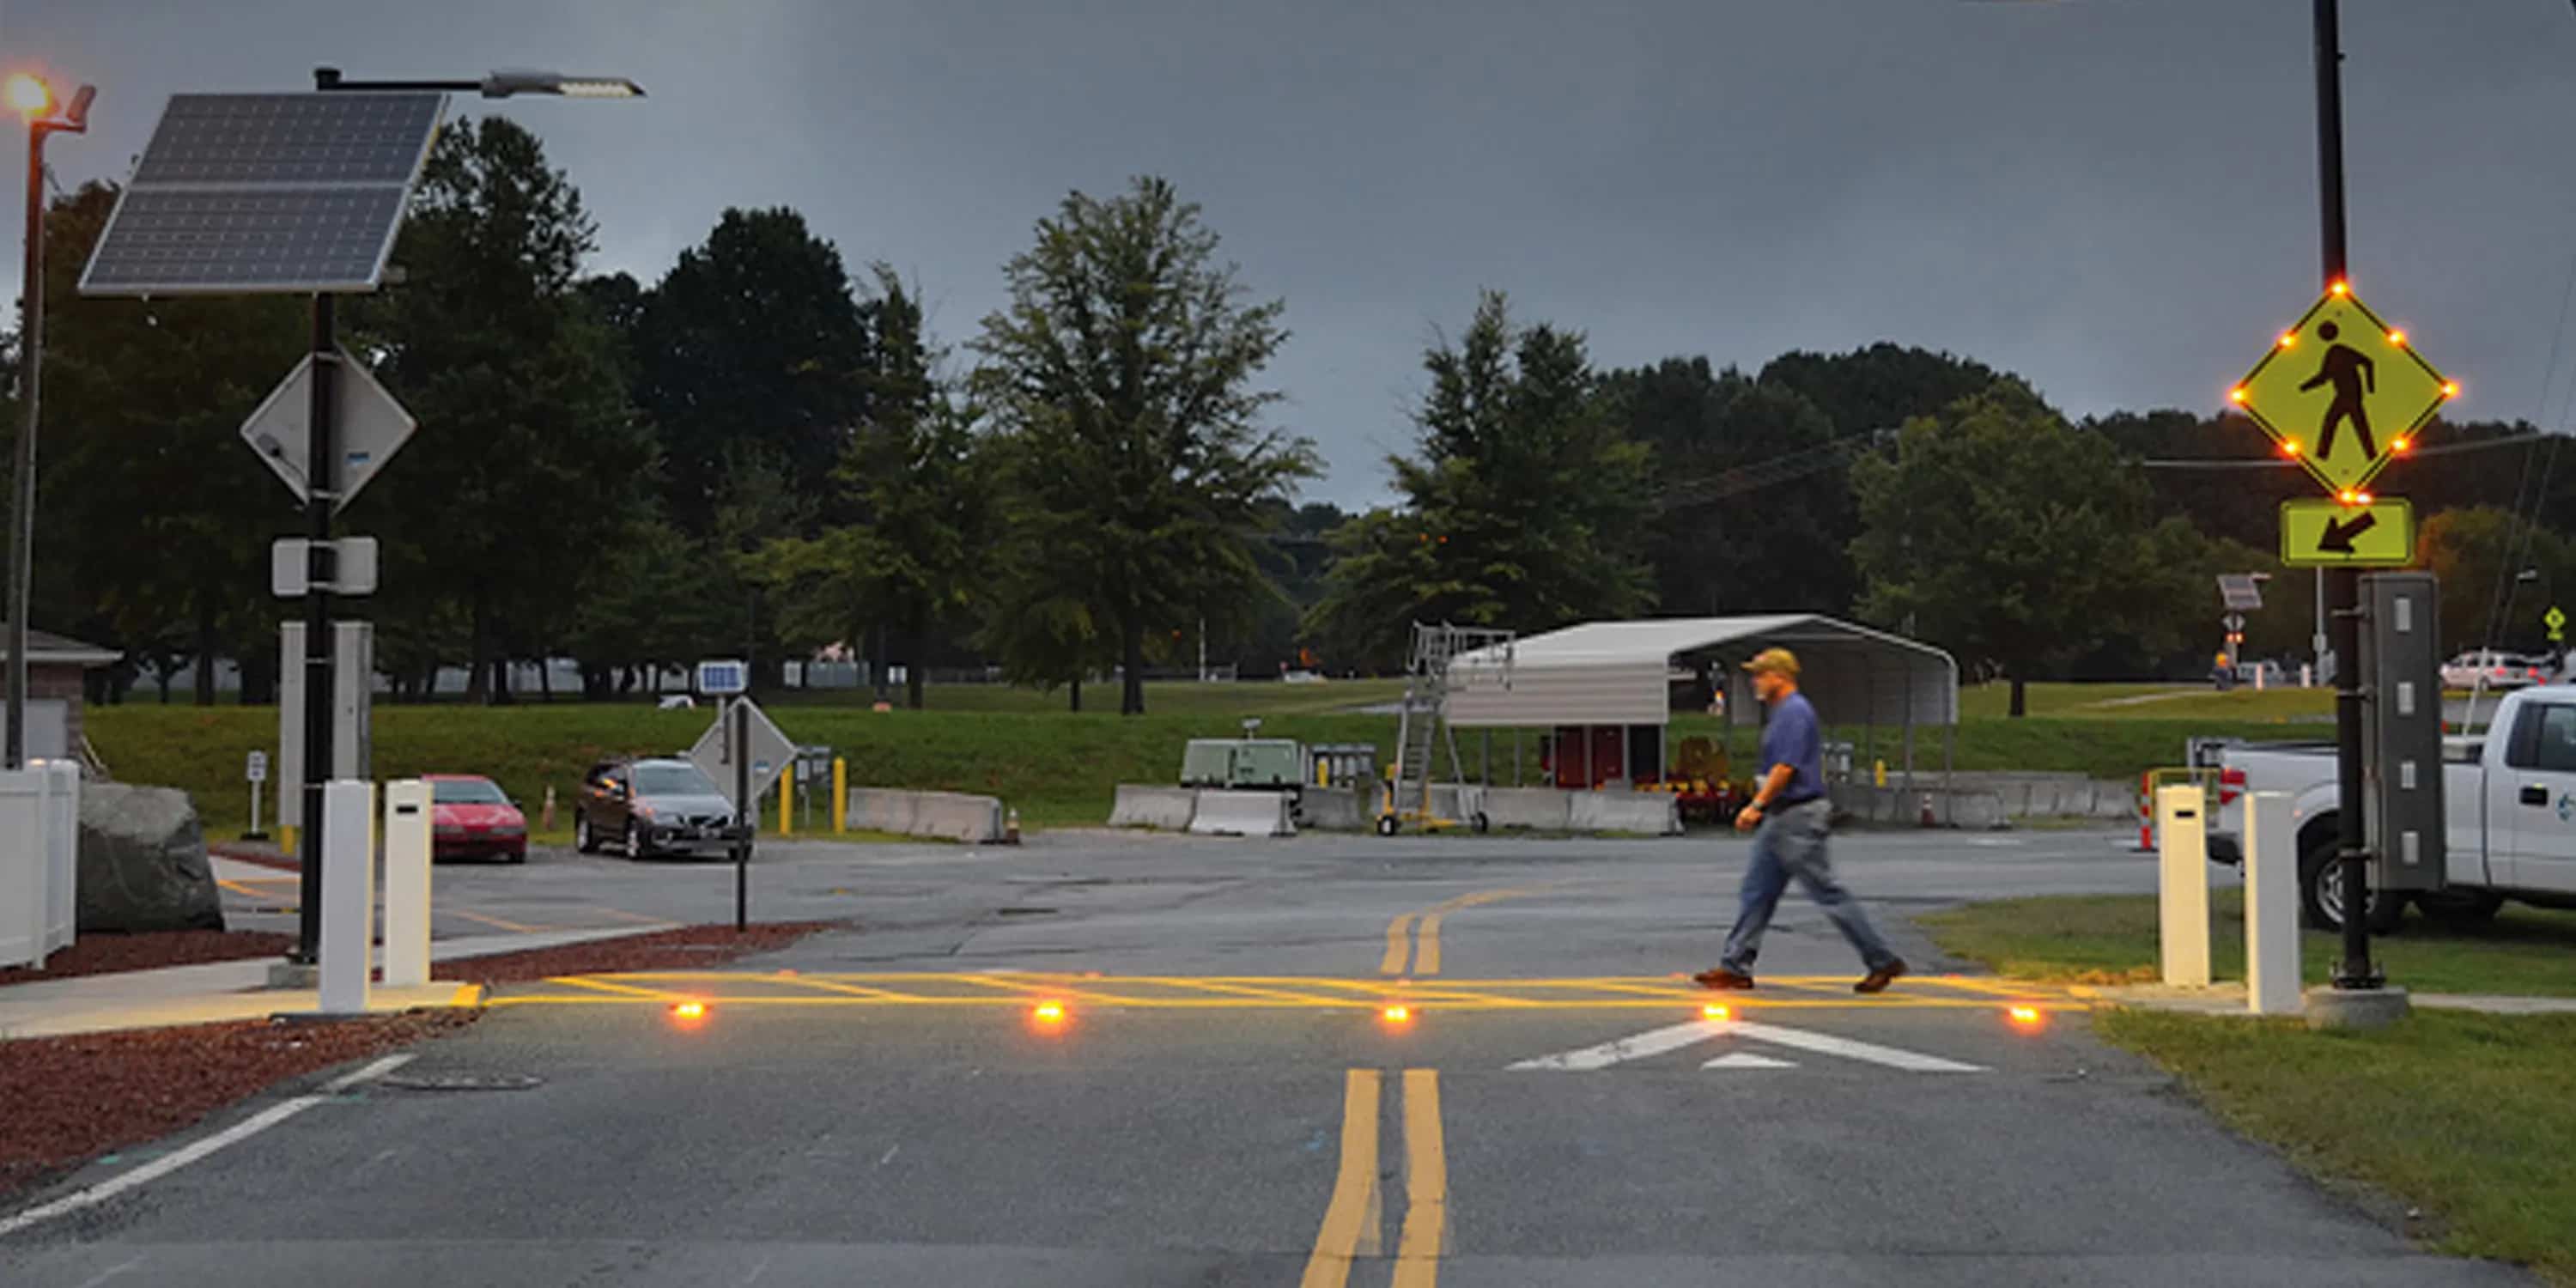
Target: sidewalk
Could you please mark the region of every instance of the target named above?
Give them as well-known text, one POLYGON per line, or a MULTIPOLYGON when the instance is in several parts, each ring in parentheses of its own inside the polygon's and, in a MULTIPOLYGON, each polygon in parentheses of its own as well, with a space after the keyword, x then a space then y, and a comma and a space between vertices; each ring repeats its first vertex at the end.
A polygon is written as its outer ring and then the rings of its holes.
MULTIPOLYGON (((14 985, 0 990, 0 1040, 265 1018, 277 1014, 314 1013, 319 1007, 316 989, 270 990, 264 987, 272 958, 261 958, 14 985)), ((680 928, 672 924, 465 937, 432 941, 433 963, 655 933, 680 928)), ((435 982, 426 986, 371 989, 371 1011, 389 1013, 424 1007, 479 1007, 482 989, 470 984, 435 982)))
MULTIPOLYGON (((2152 984, 2116 986, 2071 986, 2068 991, 2077 998, 2120 1005, 2175 1012, 2227 1016, 2248 1016, 2246 987, 2241 984, 2222 984, 2198 989, 2152 984)), ((2454 1010, 2505 1015, 2576 1014, 2576 998, 2426 993, 2410 993, 2410 1004, 2422 1009, 2454 1010)))

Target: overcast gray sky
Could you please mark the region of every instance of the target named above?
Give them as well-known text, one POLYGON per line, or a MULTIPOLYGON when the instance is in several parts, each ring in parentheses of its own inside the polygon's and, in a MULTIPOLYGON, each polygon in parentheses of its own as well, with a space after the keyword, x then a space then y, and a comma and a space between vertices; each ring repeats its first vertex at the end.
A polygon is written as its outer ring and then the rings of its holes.
MULTIPOLYGON (((650 88, 642 103, 457 100, 461 111, 504 110, 538 130, 599 218, 602 267, 654 278, 729 205, 794 205, 857 266, 882 257, 925 284, 942 338, 962 342, 1001 297, 1000 267, 1068 188, 1108 192, 1139 171, 1165 174, 1204 209, 1254 292, 1285 297, 1292 338, 1273 370, 1282 423, 1318 440, 1331 471, 1308 495, 1356 506, 1384 497, 1383 452, 1407 446, 1425 340, 1464 321, 1479 286, 1510 290, 1520 315, 1584 329, 1604 366, 1690 353, 1752 368, 1787 348, 1841 350, 1883 339, 1954 351, 2023 373, 2068 411, 2212 406, 2318 289, 2308 5, 2300 0, 1598 0, 1594 3, 1147 0, 0 0, 0 61, 100 85, 93 134, 51 145, 61 181, 124 176, 172 91, 302 89, 320 62, 359 77, 472 76, 498 65, 628 74, 650 88)), ((2468 389, 2460 415, 2559 421, 2576 378, 2576 351, 2551 373, 2576 240, 2576 10, 2562 0, 2346 0, 2348 142, 2356 289, 2468 389)), ((8 130, 0 165, 23 167, 21 134, 8 130)))

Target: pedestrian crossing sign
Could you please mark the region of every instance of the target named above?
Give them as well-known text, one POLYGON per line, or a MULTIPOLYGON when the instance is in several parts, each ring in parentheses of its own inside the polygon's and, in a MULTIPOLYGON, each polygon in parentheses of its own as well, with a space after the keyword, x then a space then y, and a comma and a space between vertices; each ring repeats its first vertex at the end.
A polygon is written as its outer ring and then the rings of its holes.
POLYGON ((2459 389, 2419 354, 2410 336, 2380 319, 2339 281, 2293 326, 2276 337, 2270 351, 2230 393, 2230 400, 2271 437, 2283 455, 2299 461, 2334 495, 2350 503, 2390 461, 2413 451, 2416 434, 2459 389))

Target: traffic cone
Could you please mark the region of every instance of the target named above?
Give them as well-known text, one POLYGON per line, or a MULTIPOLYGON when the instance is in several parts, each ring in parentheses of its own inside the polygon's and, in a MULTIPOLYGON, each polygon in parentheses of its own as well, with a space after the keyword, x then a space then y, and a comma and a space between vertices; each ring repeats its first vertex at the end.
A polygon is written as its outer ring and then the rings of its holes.
POLYGON ((1003 843, 1015 845, 1021 842, 1021 830, 1018 810, 1014 807, 1008 810, 1003 843))
POLYGON ((556 824, 557 804, 555 786, 549 785, 545 790, 542 807, 540 831, 551 833, 556 824))
POLYGON ((1931 828, 1937 826, 1932 796, 1928 793, 1921 795, 1920 806, 1920 827, 1931 828))

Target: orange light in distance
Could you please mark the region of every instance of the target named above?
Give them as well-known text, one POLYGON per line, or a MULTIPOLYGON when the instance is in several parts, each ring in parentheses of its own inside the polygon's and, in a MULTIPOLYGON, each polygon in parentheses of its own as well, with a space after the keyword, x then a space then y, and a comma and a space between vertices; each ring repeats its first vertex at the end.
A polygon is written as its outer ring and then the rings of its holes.
POLYGON ((1066 1009, 1060 1001, 1047 1000, 1039 1002, 1032 1010, 1032 1020, 1040 1026, 1050 1027, 1062 1024, 1066 1017, 1066 1009))
POLYGON ((2388 343, 2395 347, 2404 347, 2407 342, 2407 337, 2401 329, 2392 329, 2387 334, 2388 343))
POLYGON ((1703 1007, 1703 1015, 1707 1020, 1723 1022, 1730 1018, 1730 1012, 1728 1007, 1722 1004, 1711 1003, 1703 1007))
POLYGON ((2291 458, 2298 458, 2303 452, 2302 446, 2297 439, 2283 439, 2278 447, 2283 456, 2291 458))
POLYGON ((2009 1008, 2008 1015, 2010 1020, 2015 1026, 2028 1029, 2040 1027, 2044 1022, 2043 1014, 2036 1006, 2016 1005, 2009 1008))
POLYGON ((49 88, 43 80, 29 73, 21 72, 7 76, 5 92, 9 106, 30 119, 48 112, 52 102, 49 88))
POLYGON ((1412 1017, 1409 1007, 1401 1004, 1392 1004, 1383 1008, 1382 1017, 1388 1024, 1401 1025, 1409 1023, 1412 1017))

